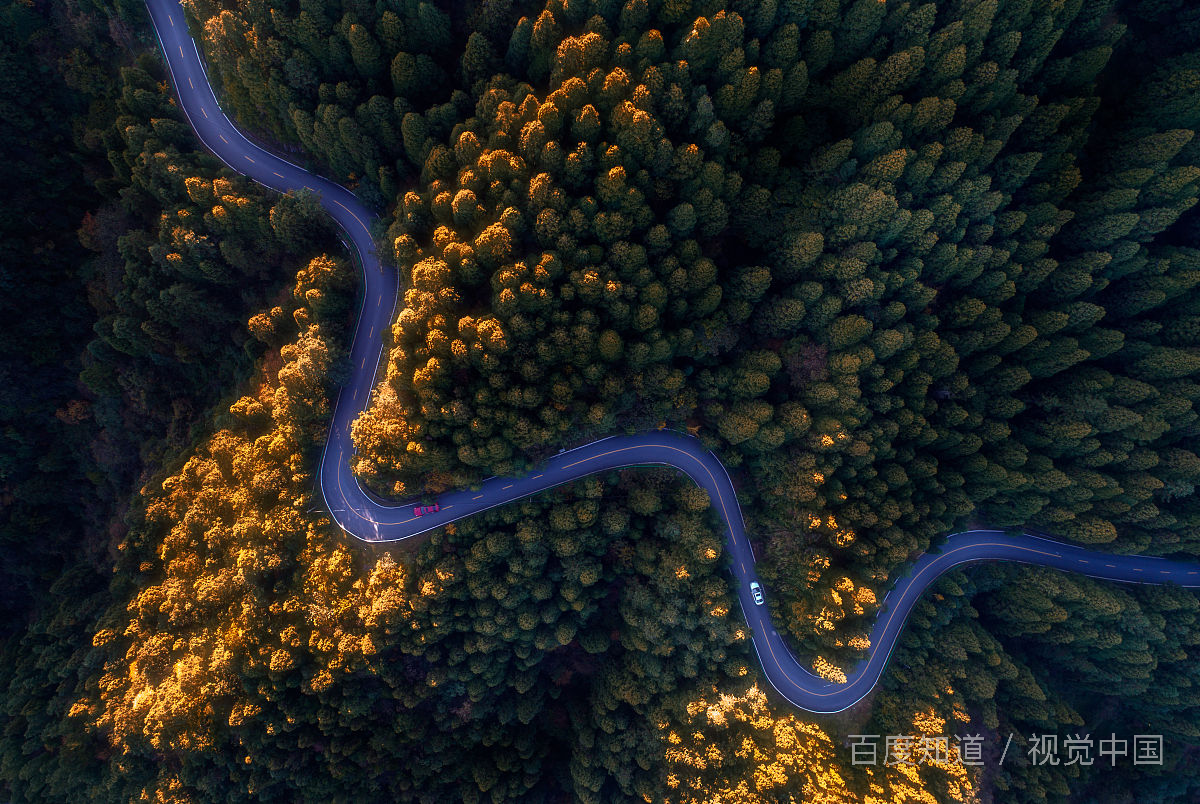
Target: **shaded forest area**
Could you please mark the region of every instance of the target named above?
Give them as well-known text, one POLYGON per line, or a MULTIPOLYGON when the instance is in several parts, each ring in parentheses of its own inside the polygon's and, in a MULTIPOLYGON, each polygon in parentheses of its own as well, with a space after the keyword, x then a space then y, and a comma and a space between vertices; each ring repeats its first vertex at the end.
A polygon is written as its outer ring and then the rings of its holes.
MULTIPOLYGON (((429 493, 528 467, 558 446, 621 429, 665 424, 698 433, 735 472, 776 624, 831 678, 862 654, 877 602, 907 558, 970 523, 1030 527, 1117 551, 1200 556, 1196 398, 1200 398, 1200 191, 1200 13, 1181 0, 745 1, 557 0, 446 6, 428 2, 239 4, 189 0, 188 10, 230 114, 270 142, 302 150, 389 215, 388 242, 408 289, 393 329, 387 376, 355 430, 360 478, 385 494, 429 493)), ((267 198, 196 151, 154 59, 110 49, 100 31, 145 54, 149 27, 141 10, 13 5, 8 54, 21 70, 43 69, 58 96, 24 97, 20 80, 4 89, 58 134, 36 142, 54 169, 27 175, 57 227, 10 215, 25 299, 61 298, 64 324, 39 334, 47 383, 11 386, 6 404, 5 539, 28 553, 12 572, 32 592, 58 578, 37 621, 7 642, 1 775, 15 799, 48 800, 775 801, 1191 801, 1197 794, 1199 601, 1180 589, 1121 587, 1014 565, 951 573, 916 610, 869 711, 814 725, 764 697, 703 496, 665 471, 632 470, 591 479, 445 529, 407 558, 349 545, 314 508, 312 475, 354 275, 332 256, 311 198, 267 198), (1164 733, 1166 766, 1008 765, 971 775, 954 765, 869 770, 850 766, 844 731, 886 734, 1011 733, 1022 756, 1031 733, 1164 733), (38 562, 28 534, 51 528, 59 565, 38 562), (258 359, 245 397, 233 391, 258 359), (84 537, 91 565, 73 563, 84 537)), ((5 346, 5 372, 24 370, 27 335, 5 346)), ((27 149, 31 130, 5 132, 5 148, 27 149)))
MULTIPOLYGON (((139 3, 5 2, 0 9, 0 130, 9 196, 0 219, 5 327, 0 335, 0 573, 0 638, 6 674, 17 673, 18 683, 52 690, 73 672, 66 657, 90 641, 95 612, 110 600, 114 550, 128 532, 131 497, 151 477, 181 463, 199 435, 212 429, 210 408, 248 378, 254 362, 267 349, 246 332, 246 317, 285 285, 285 266, 334 241, 327 219, 311 197, 269 197, 198 149, 191 131, 171 97, 143 7, 139 3), (48 649, 27 666, 30 644, 48 649)), ((27 703, 23 693, 5 697, 5 729, 20 727, 10 718, 27 703)), ((18 753, 4 755, 5 779, 29 770, 18 753)), ((38 721, 63 729, 65 711, 46 710, 38 721)))
POLYGON ((196 148, 192 132, 167 92, 162 65, 154 57, 140 4, 122 10, 102 4, 5 3, 3 144, 15 200, 4 209, 5 320, 1 359, 3 367, 3 502, 0 537, 6 556, 0 587, 4 607, 3 630, 19 626, 30 604, 63 567, 82 557, 107 572, 109 541, 124 529, 121 514, 133 489, 192 443, 208 408, 248 373, 254 353, 244 320, 282 283, 282 266, 332 236, 327 220, 311 198, 270 199, 196 148))
POLYGON ((62 570, 69 533, 79 534, 83 513, 77 506, 89 506, 88 482, 81 467, 86 439, 73 438, 70 404, 76 396, 77 356, 88 336, 86 298, 79 266, 87 256, 74 231, 88 206, 98 201, 91 186, 80 178, 70 126, 71 116, 80 112, 81 101, 65 84, 56 64, 45 57, 48 33, 44 19, 21 4, 5 3, 0 20, 0 147, 9 187, 26 189, 19 205, 11 197, 0 212, 0 276, 6 291, 0 299, 0 315, 9 323, 0 334, 0 544, 6 559, 0 566, 0 621, 6 634, 20 628, 33 596, 62 570), (26 90, 36 83, 42 89, 37 95, 26 90))

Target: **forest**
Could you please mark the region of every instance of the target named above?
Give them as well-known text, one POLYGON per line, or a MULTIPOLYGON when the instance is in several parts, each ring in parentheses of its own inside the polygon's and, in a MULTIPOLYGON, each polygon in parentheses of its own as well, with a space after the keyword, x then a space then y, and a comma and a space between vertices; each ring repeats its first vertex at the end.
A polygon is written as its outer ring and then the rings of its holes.
MULTIPOLYGON (((528 469, 559 449, 615 432, 666 426, 695 434, 731 467, 777 628, 830 679, 863 657, 879 601, 910 558, 964 527, 1024 528, 1107 550, 1200 560, 1200 294, 1200 10, 1185 0, 546 0, 244 3, 184 0, 223 108, 261 143, 349 186, 387 221, 380 245, 405 287, 378 388, 354 429, 357 477, 382 496, 413 498, 528 469)), ((919 802, 1195 801, 1200 786, 1200 599, 1179 587, 1122 586, 1015 564, 955 570, 914 611, 878 690, 851 711, 826 719, 793 712, 759 676, 706 495, 669 470, 639 468, 595 476, 387 549, 357 544, 331 524, 313 480, 356 306, 358 275, 312 196, 269 194, 201 151, 177 104, 144 7, 128 0, 0 0, 0 145, 22 191, 0 214, 7 327, 0 337, 0 541, 6 552, 0 587, 0 784, 12 801, 919 802), (849 734, 1013 736, 1014 761, 867 767, 850 763, 849 734), (1030 763, 1031 734, 1164 734, 1164 765, 1030 763)))

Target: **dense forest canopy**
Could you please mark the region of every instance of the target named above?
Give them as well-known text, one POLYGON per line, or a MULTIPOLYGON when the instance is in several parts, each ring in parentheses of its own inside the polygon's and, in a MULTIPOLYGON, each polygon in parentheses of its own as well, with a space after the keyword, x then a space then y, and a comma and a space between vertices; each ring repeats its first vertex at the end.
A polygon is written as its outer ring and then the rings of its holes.
MULTIPOLYGON (((224 107, 251 134, 351 186, 388 221, 383 245, 407 288, 390 334, 386 372, 355 430, 357 476, 382 495, 416 496, 527 468, 559 448, 622 429, 669 426, 696 433, 734 472, 776 626, 831 679, 863 655, 878 602, 908 559, 969 524, 1031 528, 1119 552, 1200 556, 1196 399, 1200 399, 1200 11, 1183 0, 739 0, 251 3, 185 2, 224 107)), ((357 281, 312 197, 271 197, 202 154, 175 103, 141 6, 61 0, 4 5, 2 146, 29 189, 0 219, 9 318, 45 305, 57 316, 4 335, 0 400, 6 607, 0 776, 14 800, 788 801, 1191 801, 1198 795, 1200 600, 1179 588, 1125 587, 1013 565, 947 575, 914 611, 878 692, 842 718, 814 723, 781 707, 759 679, 706 496, 667 470, 632 469, 589 479, 446 528, 418 546, 392 552, 351 545, 321 511, 312 482, 357 281), (851 766, 847 733, 1010 735, 1024 757, 1033 733, 1164 733, 1165 765, 851 766), (50 530, 43 562, 30 534, 50 530)))

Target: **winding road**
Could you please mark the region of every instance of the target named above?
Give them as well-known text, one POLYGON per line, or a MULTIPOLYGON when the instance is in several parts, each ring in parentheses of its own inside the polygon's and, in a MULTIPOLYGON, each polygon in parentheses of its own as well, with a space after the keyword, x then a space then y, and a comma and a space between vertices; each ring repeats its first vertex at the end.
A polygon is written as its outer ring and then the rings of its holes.
POLYGON ((362 489, 350 470, 352 422, 368 403, 384 348, 383 335, 393 320, 399 294, 397 272, 380 266, 370 228, 375 218, 348 190, 269 153, 246 138, 221 111, 177 0, 146 0, 182 107, 202 143, 232 169, 280 192, 309 189, 346 234, 364 273, 365 293, 351 348, 353 376, 338 396, 319 472, 320 489, 335 521, 347 533, 368 543, 400 540, 597 472, 638 465, 664 465, 680 470, 705 490, 725 525, 725 537, 738 597, 765 675, 780 694, 798 708, 815 713, 834 713, 852 706, 868 694, 881 677, 906 620, 922 593, 937 577, 953 567, 983 561, 1013 561, 1081 573, 1095 578, 1132 583, 1171 583, 1200 588, 1200 566, 1151 557, 1106 554, 1030 535, 1007 535, 999 531, 973 530, 951 535, 941 549, 920 556, 885 597, 871 633, 869 655, 838 684, 815 675, 791 653, 770 621, 767 606, 755 606, 748 586, 756 579, 755 562, 733 485, 722 463, 696 439, 665 430, 606 438, 560 454, 523 477, 486 479, 479 490, 450 492, 437 498, 441 511, 414 518, 412 505, 381 504, 362 489))

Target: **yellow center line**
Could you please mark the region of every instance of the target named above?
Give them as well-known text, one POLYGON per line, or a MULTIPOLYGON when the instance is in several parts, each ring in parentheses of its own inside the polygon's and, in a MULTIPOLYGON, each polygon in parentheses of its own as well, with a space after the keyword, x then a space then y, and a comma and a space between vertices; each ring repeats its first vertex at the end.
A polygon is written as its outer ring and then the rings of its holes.
POLYGON ((224 135, 220 134, 219 135, 220 139, 227 144, 228 144, 228 140, 226 139, 224 135))
POLYGON ((244 155, 244 158, 253 163, 255 160, 248 155, 244 155))
POLYGON ((358 217, 356 213, 351 210, 339 201, 333 199, 335 204, 336 203, 346 211, 351 214, 357 222, 361 225, 368 235, 370 234, 370 228, 358 217))
POLYGON ((168 19, 171 26, 172 27, 174 27, 174 23, 173 19, 174 18, 169 16, 168 19))
POLYGON ((285 178, 283 175, 273 171, 274 175, 275 175, 280 178, 285 178))
POLYGON ((202 107, 202 112, 205 118, 208 119, 206 108, 202 107))
POLYGON ((472 498, 473 500, 477 500, 482 498, 485 495, 480 494, 472 498))
POLYGON ((1134 572, 1135 571, 1141 572, 1144 571, 1140 568, 1136 568, 1132 568, 1134 572))
POLYGON ((194 84, 191 77, 189 75, 189 85, 193 90, 195 89, 194 84))
POLYGON ((182 47, 180 44, 179 49, 180 57, 184 59, 184 52, 182 47))
POLYGON ((543 474, 539 474, 537 475, 532 477, 531 479, 535 480, 540 478, 543 477, 543 474))
POLYGON ((512 484, 502 487, 502 490, 506 490, 512 488, 512 484))

